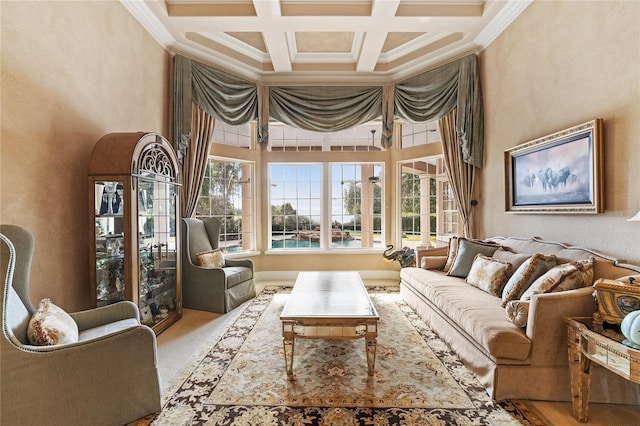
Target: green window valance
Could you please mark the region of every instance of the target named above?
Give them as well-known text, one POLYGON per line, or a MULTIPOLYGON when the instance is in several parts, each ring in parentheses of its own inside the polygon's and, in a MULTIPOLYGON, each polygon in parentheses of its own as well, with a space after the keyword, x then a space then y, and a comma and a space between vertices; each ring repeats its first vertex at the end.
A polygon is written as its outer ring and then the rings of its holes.
POLYGON ((463 154, 464 162, 482 168, 484 139, 482 97, 479 78, 477 55, 470 55, 456 61, 418 75, 395 85, 394 102, 394 110, 396 115, 414 122, 425 122, 439 119, 447 114, 457 107, 456 131, 459 144, 463 154))
POLYGON ((183 155, 191 130, 191 103, 193 102, 208 114, 230 125, 240 125, 256 119, 258 114, 258 92, 256 84, 237 77, 233 75, 203 64, 180 55, 176 55, 174 59, 174 97, 175 101, 174 116, 174 143, 180 159, 183 155))
POLYGON ((325 132, 344 130, 365 123, 381 116, 382 112, 382 87, 363 87, 329 86, 327 87, 269 87, 269 116, 288 125, 312 131, 325 132))

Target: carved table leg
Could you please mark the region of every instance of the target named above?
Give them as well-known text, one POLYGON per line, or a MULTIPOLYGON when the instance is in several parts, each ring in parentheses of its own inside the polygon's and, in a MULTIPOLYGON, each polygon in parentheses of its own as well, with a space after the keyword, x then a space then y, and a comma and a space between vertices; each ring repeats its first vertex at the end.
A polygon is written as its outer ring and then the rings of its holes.
POLYGON ((294 345, 294 341, 295 337, 292 328, 292 324, 283 324, 283 339, 285 362, 286 370, 288 378, 291 379, 293 378, 293 363, 294 345))
POLYGON ((365 338, 366 340, 366 351, 368 371, 368 376, 374 376, 375 360, 377 344, 377 333, 367 333, 365 338))
POLYGON ((587 422, 590 387, 590 374, 591 360, 584 355, 579 348, 578 343, 570 341, 568 350, 569 356, 569 362, 571 378, 571 386, 573 413, 574 417, 580 422, 587 422))

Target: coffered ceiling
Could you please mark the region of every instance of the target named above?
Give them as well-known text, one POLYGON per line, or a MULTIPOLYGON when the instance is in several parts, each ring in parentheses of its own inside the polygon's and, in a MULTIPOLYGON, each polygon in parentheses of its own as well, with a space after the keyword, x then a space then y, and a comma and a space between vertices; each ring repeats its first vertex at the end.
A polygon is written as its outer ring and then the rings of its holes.
POLYGON ((270 84, 321 83, 375 84, 397 81, 470 53, 478 52, 487 47, 533 0, 167 0, 120 0, 160 44, 172 53, 179 53, 252 80, 270 84))

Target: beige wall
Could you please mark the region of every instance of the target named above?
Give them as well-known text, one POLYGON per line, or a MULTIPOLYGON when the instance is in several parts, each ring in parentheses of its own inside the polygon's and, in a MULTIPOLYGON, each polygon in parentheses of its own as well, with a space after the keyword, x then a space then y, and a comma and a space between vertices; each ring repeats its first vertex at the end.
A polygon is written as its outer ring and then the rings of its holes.
POLYGON ((571 1, 534 1, 481 55, 482 84, 484 93, 486 150, 481 203, 483 236, 502 235, 535 236, 594 248, 640 264, 640 223, 625 221, 640 209, 640 2, 606 1, 591 2, 571 1), (504 184, 503 151, 511 147, 595 118, 604 118, 605 190, 605 213, 597 215, 564 215, 508 214, 504 213, 504 184))
POLYGON ((88 201, 87 178, 89 158, 94 144, 104 134, 116 131, 154 131, 167 134, 169 127, 169 79, 170 57, 119 2, 21 2, 3 1, 1 5, 1 138, 0 223, 21 225, 34 233, 36 246, 32 275, 32 301, 36 303, 45 296, 70 311, 89 307, 88 222, 88 201))

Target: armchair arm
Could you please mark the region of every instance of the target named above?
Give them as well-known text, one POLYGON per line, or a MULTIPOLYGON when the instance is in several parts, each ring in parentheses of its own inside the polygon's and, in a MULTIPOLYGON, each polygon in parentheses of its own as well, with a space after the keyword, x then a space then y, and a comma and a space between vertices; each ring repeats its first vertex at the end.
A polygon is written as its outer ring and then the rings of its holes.
POLYGON ((122 301, 117 303, 93 309, 72 313, 70 315, 78 325, 79 330, 84 330, 125 319, 135 318, 139 324, 140 322, 139 311, 137 306, 131 301, 122 301))
POLYGON ((249 259, 234 259, 226 258, 225 261, 225 265, 228 266, 242 266, 250 268, 253 270, 253 261, 249 259))

